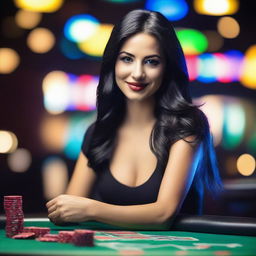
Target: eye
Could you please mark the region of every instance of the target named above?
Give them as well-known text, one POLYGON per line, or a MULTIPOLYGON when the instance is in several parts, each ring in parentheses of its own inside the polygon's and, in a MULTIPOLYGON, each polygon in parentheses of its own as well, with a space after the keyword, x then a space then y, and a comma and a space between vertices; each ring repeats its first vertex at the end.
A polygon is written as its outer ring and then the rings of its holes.
POLYGON ((147 59, 146 61, 145 59, 145 64, 148 64, 152 66, 156 66, 160 64, 160 61, 156 59, 147 59))
POLYGON ((121 55, 120 60, 126 63, 130 63, 134 60, 130 57, 128 56, 122 56, 121 55))

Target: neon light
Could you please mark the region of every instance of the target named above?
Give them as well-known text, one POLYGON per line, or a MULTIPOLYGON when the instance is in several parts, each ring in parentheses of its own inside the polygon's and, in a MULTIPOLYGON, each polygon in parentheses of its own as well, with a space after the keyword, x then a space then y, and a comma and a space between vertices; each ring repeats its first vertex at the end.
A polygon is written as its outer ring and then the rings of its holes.
POLYGON ((68 58, 73 60, 78 59, 84 58, 86 55, 82 52, 81 52, 77 46, 77 44, 63 37, 60 42, 60 44, 59 46, 61 51, 64 56, 68 58))
POLYGON ((215 82, 217 80, 216 75, 216 59, 212 54, 206 53, 204 54, 203 54, 198 57, 198 61, 199 65, 198 66, 199 70, 198 71, 198 75, 197 80, 198 80, 205 83, 215 82))
POLYGON ((189 76, 190 81, 191 81, 195 80, 198 76, 198 58, 197 56, 189 55, 184 57, 186 58, 186 62, 188 70, 189 76))
POLYGON ((194 0, 194 10, 200 14, 209 15, 219 16, 224 15, 231 15, 237 12, 239 8, 239 4, 238 0, 194 0))
POLYGON ((189 9, 187 4, 185 0, 147 0, 145 6, 146 9, 160 12, 161 13, 167 18, 170 20, 174 21, 179 20, 183 18, 187 15, 189 9))
POLYGON ((241 142, 243 138, 244 134, 246 120, 245 119, 245 113, 243 108, 237 103, 229 103, 231 104, 225 106, 224 109, 224 118, 223 137, 222 146, 226 149, 230 150, 236 148, 241 142))
POLYGON ((96 106, 96 90, 98 82, 98 78, 90 75, 85 75, 77 76, 73 74, 68 74, 64 72, 60 71, 54 71, 45 76, 43 82, 44 104, 47 111, 53 114, 58 114, 65 111, 90 111, 95 110, 96 106))
POLYGON ((204 34, 197 30, 193 29, 183 29, 177 31, 177 35, 180 42, 183 50, 186 55, 193 55, 197 54, 202 53, 206 50, 208 46, 208 42, 206 37, 204 34))
POLYGON ((76 15, 71 17, 66 23, 64 27, 64 35, 70 40, 74 42, 79 42, 83 41, 87 39, 94 34, 97 29, 99 25, 99 21, 94 17, 88 14, 79 14, 81 15, 76 15))

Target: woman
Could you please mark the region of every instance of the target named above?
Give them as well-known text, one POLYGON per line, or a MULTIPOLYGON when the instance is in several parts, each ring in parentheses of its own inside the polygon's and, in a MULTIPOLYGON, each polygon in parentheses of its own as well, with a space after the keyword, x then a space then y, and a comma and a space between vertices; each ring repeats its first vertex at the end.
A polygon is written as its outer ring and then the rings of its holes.
POLYGON ((206 117, 191 101, 188 84, 188 76, 184 56, 174 30, 167 19, 159 13, 145 10, 134 10, 129 13, 114 27, 104 53, 99 83, 97 91, 97 120, 86 132, 81 152, 79 157, 66 195, 60 195, 47 203, 49 218, 56 223, 94 220, 125 227, 159 229, 168 228, 177 213, 201 214, 203 191, 205 187, 214 193, 221 185, 206 117))

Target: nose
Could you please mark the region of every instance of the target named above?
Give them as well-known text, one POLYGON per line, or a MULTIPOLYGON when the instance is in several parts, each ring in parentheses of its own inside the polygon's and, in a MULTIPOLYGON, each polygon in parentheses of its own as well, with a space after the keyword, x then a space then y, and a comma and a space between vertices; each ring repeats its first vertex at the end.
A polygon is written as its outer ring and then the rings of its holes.
POLYGON ((138 62, 135 62, 134 65, 132 72, 132 78, 137 81, 141 81, 142 80, 145 78, 145 73, 144 68, 142 64, 138 62))

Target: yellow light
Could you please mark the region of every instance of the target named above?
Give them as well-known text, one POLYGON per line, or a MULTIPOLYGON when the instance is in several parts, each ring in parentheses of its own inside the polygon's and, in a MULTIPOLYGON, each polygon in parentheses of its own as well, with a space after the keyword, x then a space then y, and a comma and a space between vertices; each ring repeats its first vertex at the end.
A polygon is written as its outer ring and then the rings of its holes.
POLYGON ((244 63, 243 64, 242 69, 241 76, 240 80, 243 85, 251 89, 256 89, 256 49, 256 45, 251 45, 253 46, 249 47, 245 53, 244 63))
POLYGON ((238 36, 240 32, 240 27, 238 23, 234 18, 230 17, 221 17, 218 22, 217 27, 219 34, 223 36, 225 38, 234 38, 238 36))
POLYGON ((31 29, 37 26, 40 22, 42 18, 42 14, 38 12, 35 12, 23 10, 22 9, 18 11, 15 16, 15 20, 18 26, 25 29, 31 29))
POLYGON ((3 74, 8 74, 14 71, 18 66, 20 62, 20 58, 18 54, 15 50, 8 48, 0 48, 0 73, 3 74))
POLYGON ((65 146, 65 140, 67 135, 68 127, 68 121, 66 117, 64 116, 48 116, 43 119, 43 120, 41 124, 40 131, 41 139, 42 143, 45 148, 46 149, 52 152, 59 152, 63 150, 65 146))
POLYGON ((194 10, 200 14, 209 15, 219 16, 226 15, 231 15, 237 12, 239 8, 239 4, 238 0, 194 0, 194 10))
POLYGON ((18 149, 8 156, 7 160, 9 168, 14 172, 23 173, 21 172, 26 172, 30 166, 32 161, 32 157, 30 152, 26 149, 22 148, 20 148, 18 149))
POLYGON ((18 142, 17 138, 15 134, 9 131, 0 130, 0 153, 10 153, 17 149, 18 142))
POLYGON ((33 30, 32 30, 28 36, 27 41, 28 46, 33 52, 38 53, 45 53, 52 49, 55 43, 55 38, 52 32, 49 30, 45 28, 37 28, 33 30))
POLYGON ((255 170, 255 166, 256 166, 255 160, 253 156, 249 154, 244 154, 240 156, 237 161, 237 168, 239 173, 245 176, 248 176, 252 175, 255 170))
POLYGON ((41 12, 54 12, 58 10, 62 6, 64 1, 62 0, 14 0, 15 5, 19 8, 30 11, 41 12))
POLYGON ((102 56, 106 45, 111 33, 112 29, 113 29, 113 25, 109 24, 102 24, 96 29, 95 33, 86 40, 82 42, 78 43, 78 45, 81 50, 82 51, 89 55, 100 57, 102 56))
POLYGON ((65 111, 69 101, 70 91, 69 80, 68 76, 65 72, 61 71, 53 71, 49 73, 48 73, 44 79, 43 80, 44 105, 47 111, 52 114, 59 114, 65 111))
POLYGON ((45 161, 43 165, 42 171, 43 185, 44 195, 47 200, 49 200, 61 194, 65 193, 66 188, 68 180, 68 171, 66 163, 60 158, 54 157, 55 158, 50 158, 45 161))

